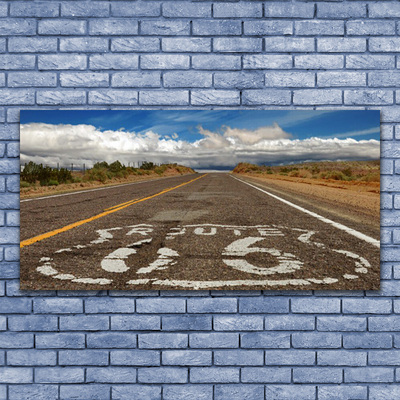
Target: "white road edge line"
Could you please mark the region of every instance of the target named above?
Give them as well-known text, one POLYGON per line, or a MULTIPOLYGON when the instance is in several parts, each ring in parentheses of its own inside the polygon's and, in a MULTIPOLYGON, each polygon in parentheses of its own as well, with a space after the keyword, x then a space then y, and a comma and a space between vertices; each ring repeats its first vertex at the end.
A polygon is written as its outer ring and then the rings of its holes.
POLYGON ((380 246, 380 241, 373 238, 353 229, 324 217, 318 214, 308 210, 273 194, 243 180, 237 178, 231 175, 230 175, 233 179, 237 180, 262 192, 290 206, 316 218, 319 220, 331 225, 350 234, 358 238, 379 248, 380 246))
POLYGON ((177 176, 172 176, 170 177, 165 177, 147 180, 140 181, 117 185, 105 187, 93 189, 84 190, 80 191, 61 194, 48 196, 39 197, 35 198, 27 199, 20 200, 21 203, 24 202, 39 200, 53 198, 65 196, 78 194, 96 191, 110 189, 126 186, 149 182, 153 181, 157 181, 162 179, 166 179, 175 177, 177 176))

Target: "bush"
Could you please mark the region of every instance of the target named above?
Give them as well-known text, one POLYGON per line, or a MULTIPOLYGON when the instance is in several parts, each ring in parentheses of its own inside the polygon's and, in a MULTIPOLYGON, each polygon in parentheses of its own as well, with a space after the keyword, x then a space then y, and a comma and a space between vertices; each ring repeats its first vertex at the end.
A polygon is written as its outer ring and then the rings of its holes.
POLYGON ((152 170, 156 167, 155 166, 153 162, 144 162, 141 166, 140 168, 144 170, 152 170))

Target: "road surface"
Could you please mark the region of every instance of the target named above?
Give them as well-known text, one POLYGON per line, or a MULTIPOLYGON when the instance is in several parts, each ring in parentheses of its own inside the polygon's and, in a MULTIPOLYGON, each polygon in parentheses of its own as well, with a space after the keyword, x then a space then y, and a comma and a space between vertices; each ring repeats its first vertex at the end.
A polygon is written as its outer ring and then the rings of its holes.
POLYGON ((137 183, 116 187, 21 201, 21 289, 104 289, 143 290, 187 289, 284 290, 379 289, 379 229, 372 229, 369 224, 340 217, 340 208, 335 208, 332 213, 309 200, 278 193, 262 183, 225 173, 209 173, 188 175, 137 183))

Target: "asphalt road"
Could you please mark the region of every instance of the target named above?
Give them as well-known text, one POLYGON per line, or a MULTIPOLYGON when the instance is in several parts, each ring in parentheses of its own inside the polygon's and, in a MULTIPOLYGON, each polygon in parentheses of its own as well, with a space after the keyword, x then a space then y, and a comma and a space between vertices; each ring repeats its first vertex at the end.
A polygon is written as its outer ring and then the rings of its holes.
POLYGON ((138 290, 193 289, 275 289, 372 290, 379 289, 379 229, 371 229, 371 223, 341 218, 339 205, 332 212, 309 199, 295 198, 256 182, 223 173, 211 173, 180 176, 104 189, 21 202, 21 289, 95 290, 104 289, 138 290))

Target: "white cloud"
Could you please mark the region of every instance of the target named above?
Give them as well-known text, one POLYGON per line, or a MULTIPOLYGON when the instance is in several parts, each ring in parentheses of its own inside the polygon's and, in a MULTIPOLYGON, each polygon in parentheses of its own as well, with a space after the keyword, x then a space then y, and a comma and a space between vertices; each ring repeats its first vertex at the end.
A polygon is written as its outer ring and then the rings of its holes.
POLYGON ((376 140, 357 140, 350 138, 327 138, 292 139, 290 134, 282 130, 277 124, 252 130, 238 129, 227 126, 221 127, 220 131, 214 132, 198 127, 202 138, 192 143, 181 139, 173 132, 167 136, 151 131, 140 133, 120 131, 101 131, 90 125, 56 125, 41 123, 21 124, 21 163, 31 161, 52 165, 67 165, 71 164, 91 166, 95 161, 104 161, 111 162, 117 159, 126 164, 139 161, 168 162, 176 162, 196 168, 219 167, 230 167, 240 162, 263 163, 269 164, 294 162, 312 160, 378 159, 380 155, 380 143, 376 140))

